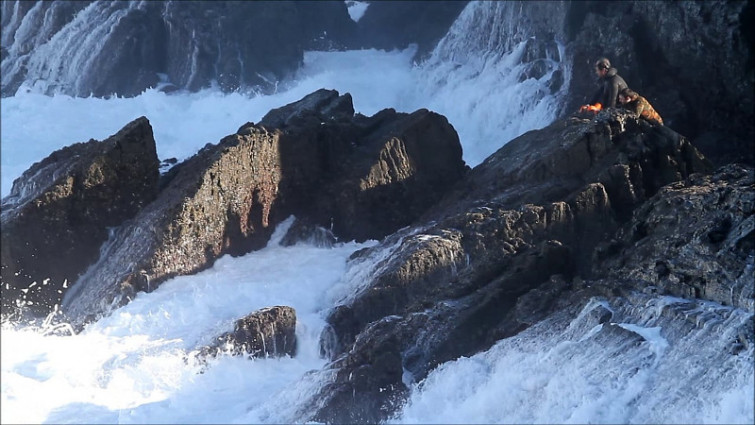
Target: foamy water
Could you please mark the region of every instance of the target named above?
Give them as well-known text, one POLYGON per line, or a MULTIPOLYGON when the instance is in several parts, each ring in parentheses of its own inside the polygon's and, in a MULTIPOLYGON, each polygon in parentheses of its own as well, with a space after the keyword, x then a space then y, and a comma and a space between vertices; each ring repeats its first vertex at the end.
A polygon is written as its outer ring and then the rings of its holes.
POLYGON ((402 423, 653 423, 752 423, 754 414, 753 347, 736 355, 731 354, 729 343, 736 338, 736 329, 743 325, 746 330, 753 313, 703 302, 698 303, 671 297, 652 298, 642 311, 625 311, 604 301, 593 300, 574 318, 558 315, 539 323, 516 336, 502 341, 487 351, 441 365, 414 389, 407 405, 393 422, 402 423), (693 309, 698 305, 707 314, 721 318, 719 322, 691 330, 683 326, 684 320, 671 321, 652 313, 668 306, 693 309), (589 312, 599 305, 614 311, 613 319, 632 322, 588 323, 589 312))
POLYGON ((295 384, 309 371, 319 369, 325 362, 319 355, 319 335, 323 328, 325 311, 343 291, 349 291, 347 282, 343 282, 347 257, 355 250, 372 244, 345 243, 329 249, 303 245, 283 248, 277 244, 291 220, 277 228, 268 248, 237 258, 223 257, 211 268, 195 275, 174 278, 149 294, 141 294, 132 302, 74 336, 45 336, 32 329, 3 329, 2 360, 2 423, 63 423, 72 422, 109 423, 200 422, 231 423, 243 417, 245 422, 288 422, 295 411, 266 410, 266 403, 277 403, 280 391, 295 384), (221 334, 232 330, 236 320, 258 309, 276 305, 287 305, 296 309, 298 352, 294 358, 254 360, 221 356, 203 367, 192 360, 191 353, 221 334))

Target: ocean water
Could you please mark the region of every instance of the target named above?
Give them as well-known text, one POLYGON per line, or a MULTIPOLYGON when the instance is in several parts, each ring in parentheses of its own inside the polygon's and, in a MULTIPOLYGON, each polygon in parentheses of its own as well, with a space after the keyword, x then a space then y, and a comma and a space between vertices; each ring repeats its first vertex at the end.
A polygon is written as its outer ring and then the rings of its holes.
MULTIPOLYGON (((329 249, 302 244, 286 248, 277 244, 288 221, 279 228, 266 248, 238 258, 223 257, 211 268, 195 275, 174 278, 72 336, 63 325, 31 328, 5 322, 0 341, 0 423, 289 423, 307 419, 305 401, 329 378, 320 372, 327 361, 319 356, 318 340, 327 310, 360 291, 379 257, 348 263, 350 253, 378 242, 357 243, 345 241, 329 249), (231 330, 235 320, 259 308, 287 304, 297 309, 299 350, 295 358, 255 359, 221 356, 202 365, 191 354, 218 334, 231 330)), ((686 332, 661 319, 607 305, 618 312, 616 326, 592 326, 583 319, 593 304, 579 314, 537 326, 482 353, 443 364, 421 382, 412 383, 411 397, 391 422, 416 423, 753 423, 753 350, 733 354, 727 351, 732 334, 752 313, 701 306, 721 314, 723 324, 686 332), (619 327, 629 333, 613 333, 619 327)), ((443 48, 462 49, 449 41, 424 64, 413 63, 414 48, 392 51, 307 52, 297 78, 270 95, 225 94, 212 88, 196 93, 165 93, 151 88, 135 98, 75 98, 61 94, 47 96, 28 86, 0 102, 0 130, 2 197, 9 194, 13 178, 57 148, 94 138, 101 141, 138 116, 146 116, 153 126, 159 158, 186 159, 207 143, 215 143, 248 121, 257 122, 269 110, 297 100, 321 87, 352 95, 356 112, 369 116, 387 107, 408 113, 423 107, 445 115, 460 135, 465 161, 473 167, 514 137, 550 123, 555 118, 568 80, 557 93, 550 93, 551 71, 540 78, 521 79, 524 44, 514 44, 510 51, 494 56, 481 54, 458 61, 443 54, 443 48)), ((566 58, 548 58, 553 69, 569 70, 566 58)), ((659 305, 684 304, 683 300, 655 299, 648 312, 659 305)))

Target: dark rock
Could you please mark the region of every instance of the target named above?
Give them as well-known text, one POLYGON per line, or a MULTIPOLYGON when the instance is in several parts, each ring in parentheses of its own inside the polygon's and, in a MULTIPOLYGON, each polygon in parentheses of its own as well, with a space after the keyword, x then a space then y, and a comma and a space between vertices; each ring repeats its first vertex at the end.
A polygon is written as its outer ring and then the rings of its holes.
POLYGON ((447 32, 454 21, 469 1, 427 1, 423 2, 409 1, 375 1, 370 3, 364 14, 356 24, 356 39, 354 43, 364 48, 375 48, 388 50, 405 48, 412 44, 417 44, 419 57, 427 54, 447 32), (387 32, 386 28, 392 29, 387 32))
POLYGON ((393 317, 372 324, 355 343, 354 349, 332 363, 329 367, 335 374, 333 382, 327 384, 318 395, 317 404, 328 406, 317 411, 313 420, 326 423, 376 423, 384 419, 399 407, 408 393, 408 389, 402 381, 403 372, 401 350, 401 343, 391 330, 396 323, 393 317))
POLYGON ((604 244, 596 251, 595 274, 616 280, 628 281, 640 289, 647 286, 657 287, 660 292, 687 298, 699 298, 737 307, 752 310, 754 285, 753 270, 753 258, 755 246, 755 170, 751 167, 731 164, 720 169, 714 175, 695 175, 688 179, 666 186, 647 202, 635 210, 632 219, 621 228, 612 242, 613 250, 609 254, 604 244))
POLYGON ((278 219, 274 217, 271 223, 271 212, 280 179, 280 165, 277 160, 280 132, 270 132, 256 128, 254 133, 248 136, 232 135, 225 137, 216 145, 207 146, 185 162, 174 167, 175 175, 160 193, 157 199, 145 208, 132 220, 118 228, 102 249, 103 254, 97 263, 80 277, 75 291, 69 293, 64 300, 63 309, 73 322, 80 324, 87 317, 104 313, 113 305, 123 305, 139 291, 151 291, 168 278, 181 274, 193 273, 208 267, 220 256, 226 254, 239 255, 264 246, 278 219))
POLYGON ((64 311, 74 323, 80 324, 132 299, 139 291, 152 291, 167 279, 177 275, 194 273, 211 266, 222 254, 241 255, 264 246, 276 225, 291 215, 298 217, 304 227, 329 229, 337 239, 379 239, 410 223, 441 197, 445 190, 465 174, 458 137, 444 117, 425 110, 409 114, 386 110, 371 117, 354 116, 349 94, 341 96, 335 91, 320 90, 295 103, 270 112, 258 125, 248 123, 216 145, 208 145, 193 157, 175 166, 164 177, 159 197, 130 222, 119 228, 103 248, 101 259, 81 277, 75 291, 68 294, 63 304, 64 311))
MULTIPOLYGON (((597 242, 615 231, 618 223, 628 220, 633 209, 664 185, 684 178, 695 172, 706 172, 711 169, 708 161, 682 136, 665 127, 657 127, 624 112, 615 110, 602 112, 591 120, 572 117, 557 121, 543 129, 529 132, 510 142, 479 165, 434 208, 425 215, 424 220, 439 220, 445 215, 456 213, 493 202, 507 209, 517 208, 521 204, 545 205, 566 201, 569 205, 568 211, 561 207, 564 214, 573 214, 575 229, 567 230, 579 235, 576 239, 565 241, 579 252, 589 252, 597 242)), ((576 259, 580 273, 587 273, 591 259, 582 256, 576 259)))
POLYGON ((361 241, 381 238, 409 224, 440 198, 445 190, 460 179, 466 171, 461 155, 461 149, 456 132, 444 117, 423 109, 410 114, 398 113, 391 109, 381 111, 371 117, 354 116, 349 94, 339 96, 337 91, 319 90, 298 102, 270 112, 257 125, 264 127, 278 127, 283 129, 280 159, 285 170, 280 183, 281 203, 298 218, 330 230, 338 238, 361 241))
POLYGON ((157 195, 158 161, 151 126, 146 118, 141 117, 128 124, 116 134, 101 142, 93 140, 75 144, 57 151, 33 166, 15 181, 10 194, 2 200, 2 287, 3 313, 20 302, 36 313, 44 315, 50 312, 85 269, 98 258, 100 246, 108 237, 110 229, 131 218, 157 195))
POLYGON ((293 308, 285 306, 276 306, 256 311, 237 321, 233 331, 221 335, 216 338, 214 343, 199 350, 199 356, 205 359, 208 355, 213 357, 222 352, 234 355, 247 355, 251 357, 274 357, 289 356, 293 357, 296 353, 296 313, 293 308))
POLYGON ((338 240, 332 232, 319 226, 305 223, 301 220, 295 220, 279 243, 283 246, 291 246, 300 243, 305 243, 319 247, 332 247, 338 240))
MULTIPOLYGON (((337 122, 350 121, 355 117, 351 95, 347 93, 340 97, 336 90, 320 89, 291 104, 269 111, 258 124, 265 127, 284 129, 291 126, 305 126, 309 124, 318 124, 326 122, 337 122)), ((251 123, 246 123, 240 130, 250 127, 251 123)))
POLYGON ((542 204, 563 200, 578 189, 593 183, 600 183, 605 187, 611 200, 616 199, 622 207, 631 208, 641 199, 654 193, 662 186, 685 177, 694 172, 711 171, 711 165, 683 136, 666 127, 652 125, 625 112, 614 110, 601 112, 592 119, 572 117, 556 121, 543 129, 531 131, 508 143, 474 169, 452 193, 445 197, 442 204, 428 213, 428 218, 436 218, 440 215, 463 210, 476 203, 495 201, 507 207, 515 207, 524 203, 542 204))

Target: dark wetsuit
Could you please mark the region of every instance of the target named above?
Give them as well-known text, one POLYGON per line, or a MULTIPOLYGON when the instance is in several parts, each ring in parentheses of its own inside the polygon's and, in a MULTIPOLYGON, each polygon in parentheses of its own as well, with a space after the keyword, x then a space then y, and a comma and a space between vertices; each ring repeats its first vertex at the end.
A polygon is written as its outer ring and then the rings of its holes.
POLYGON ((605 76, 600 78, 600 81, 602 85, 598 91, 593 96, 590 104, 601 103, 603 108, 616 107, 617 103, 618 93, 623 89, 628 87, 626 83, 622 77, 618 75, 616 68, 610 68, 605 76))

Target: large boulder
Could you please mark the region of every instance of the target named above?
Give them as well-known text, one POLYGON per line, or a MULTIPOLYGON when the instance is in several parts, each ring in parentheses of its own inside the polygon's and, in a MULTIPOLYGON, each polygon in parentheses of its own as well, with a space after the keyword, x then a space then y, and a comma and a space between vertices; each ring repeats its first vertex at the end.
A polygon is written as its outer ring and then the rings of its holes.
POLYGON ((409 114, 386 110, 372 117, 354 116, 350 95, 339 95, 337 91, 320 90, 291 105, 272 111, 257 125, 248 123, 215 145, 208 145, 191 158, 172 169, 158 198, 132 220, 117 229, 113 237, 103 246, 101 259, 85 273, 64 300, 63 309, 70 320, 78 325, 132 299, 137 292, 153 290, 170 277, 197 272, 211 266, 222 254, 241 255, 265 245, 277 223, 293 214, 304 223, 330 228, 337 238, 364 240, 381 238, 410 223, 440 198, 447 188, 461 178, 466 171, 457 134, 443 116, 424 110, 409 114))
POLYGON ((406 391, 403 370, 419 381, 438 364, 488 348, 497 340, 520 333, 546 313, 573 281, 592 275, 592 250, 631 218, 631 212, 667 184, 710 170, 710 165, 685 138, 666 128, 653 126, 628 113, 612 111, 602 113, 592 119, 570 118, 526 134, 510 142, 467 175, 437 206, 427 213, 417 225, 389 237, 379 245, 354 255, 353 262, 381 260, 364 288, 338 306, 328 315, 328 326, 322 337, 323 351, 333 359, 334 382, 313 398, 314 420, 373 422, 387 419, 406 391), (400 356, 400 360, 376 362, 373 358, 379 347, 400 356))
POLYGON ((379 239, 407 225, 438 201, 446 190, 463 176, 467 170, 461 158, 462 153, 457 134, 445 117, 424 109, 408 114, 385 108, 370 118, 354 113, 350 95, 339 96, 334 90, 319 90, 296 103, 271 111, 260 121, 259 126, 282 129, 280 160, 287 171, 281 178, 281 202, 300 219, 330 229, 338 238, 358 240, 379 239))
POLYGON ((141 117, 128 124, 116 134, 101 142, 94 140, 84 143, 78 143, 59 150, 34 165, 15 181, 9 195, 2 200, 2 249, 2 310, 5 315, 14 307, 23 306, 38 314, 46 314, 55 307, 84 270, 98 258, 100 246, 108 239, 110 229, 131 218, 156 197, 159 177, 156 149, 151 126, 146 118, 141 117))

